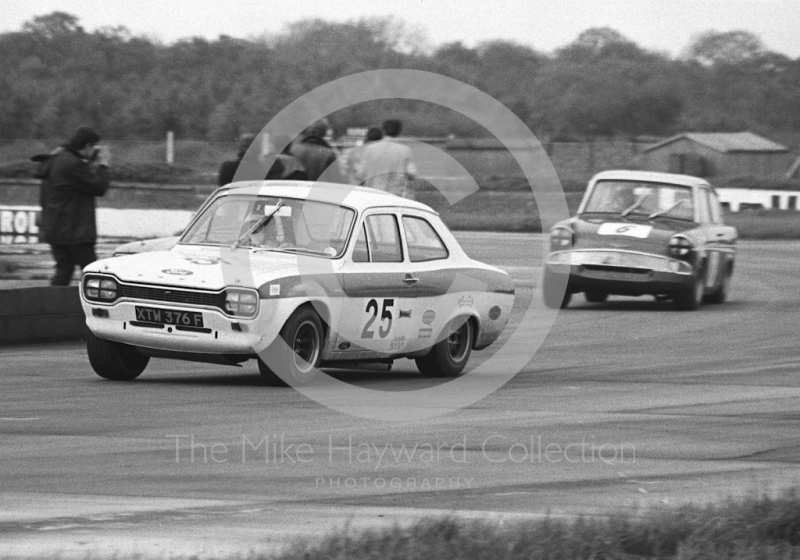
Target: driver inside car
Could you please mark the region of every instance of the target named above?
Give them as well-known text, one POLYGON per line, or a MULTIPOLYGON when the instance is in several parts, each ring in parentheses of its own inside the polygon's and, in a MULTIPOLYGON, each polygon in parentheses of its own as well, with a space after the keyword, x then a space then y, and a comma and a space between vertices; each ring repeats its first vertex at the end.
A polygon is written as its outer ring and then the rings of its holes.
MULTIPOLYGON (((258 248, 277 248, 284 245, 284 237, 282 228, 279 228, 278 217, 273 217, 271 220, 250 234, 249 245, 258 248)), ((263 218, 263 215, 253 215, 245 222, 243 231, 246 231, 254 225, 259 219, 263 218)))

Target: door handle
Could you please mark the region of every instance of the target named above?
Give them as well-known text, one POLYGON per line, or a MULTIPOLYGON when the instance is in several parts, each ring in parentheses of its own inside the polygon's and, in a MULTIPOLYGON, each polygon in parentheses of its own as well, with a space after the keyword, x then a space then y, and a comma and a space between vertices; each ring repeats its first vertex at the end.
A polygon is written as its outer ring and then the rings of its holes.
POLYGON ((406 274, 406 275, 403 281, 409 286, 413 285, 419 281, 419 278, 415 277, 414 276, 410 274, 406 274))

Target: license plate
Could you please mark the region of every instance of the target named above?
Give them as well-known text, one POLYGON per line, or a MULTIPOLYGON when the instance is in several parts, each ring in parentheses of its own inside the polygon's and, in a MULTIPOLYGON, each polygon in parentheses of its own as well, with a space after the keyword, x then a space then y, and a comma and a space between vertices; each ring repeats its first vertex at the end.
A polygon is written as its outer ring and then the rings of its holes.
POLYGON ((135 306, 136 320, 145 322, 161 324, 194 327, 203 327, 203 322, 202 313, 196 312, 190 312, 135 306))

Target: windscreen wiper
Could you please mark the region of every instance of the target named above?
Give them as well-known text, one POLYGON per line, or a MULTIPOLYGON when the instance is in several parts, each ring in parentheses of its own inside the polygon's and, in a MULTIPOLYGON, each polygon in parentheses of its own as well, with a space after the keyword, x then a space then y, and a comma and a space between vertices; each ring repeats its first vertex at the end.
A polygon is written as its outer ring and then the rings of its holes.
POLYGON ((685 199, 681 199, 670 206, 666 209, 658 211, 648 216, 648 219, 653 219, 659 216, 666 215, 674 209, 688 201, 685 199))
POLYGON ((640 207, 643 202, 649 197, 649 193, 641 197, 634 202, 631 206, 622 211, 619 217, 625 217, 630 214, 634 210, 640 207))
POLYGON ((284 204, 280 199, 273 210, 268 214, 266 214, 238 238, 236 242, 232 245, 231 250, 235 250, 239 247, 243 240, 268 223, 284 204))

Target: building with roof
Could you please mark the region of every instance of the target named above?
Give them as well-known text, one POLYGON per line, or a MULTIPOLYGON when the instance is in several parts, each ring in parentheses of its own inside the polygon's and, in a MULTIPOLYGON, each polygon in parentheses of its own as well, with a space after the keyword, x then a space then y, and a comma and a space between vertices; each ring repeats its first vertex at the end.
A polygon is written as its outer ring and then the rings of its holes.
POLYGON ((643 169, 691 175, 702 177, 725 178, 750 176, 755 177, 784 177, 792 164, 794 157, 787 147, 750 132, 737 132, 735 133, 683 133, 662 141, 646 148, 641 154, 640 165, 643 169))

